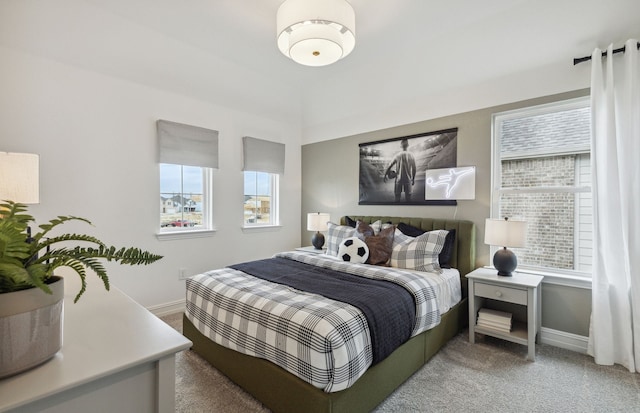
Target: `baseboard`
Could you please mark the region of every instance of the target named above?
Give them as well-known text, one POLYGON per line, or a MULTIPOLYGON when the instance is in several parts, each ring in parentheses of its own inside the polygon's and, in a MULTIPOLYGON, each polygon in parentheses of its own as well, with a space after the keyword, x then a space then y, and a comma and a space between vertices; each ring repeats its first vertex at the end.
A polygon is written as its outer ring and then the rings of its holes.
POLYGON ((181 312, 185 312, 186 305, 185 300, 179 300, 167 303, 153 306, 147 308, 150 312, 159 317, 181 312))
POLYGON ((548 328, 542 327, 540 332, 541 336, 541 341, 542 343, 574 351, 585 354, 587 353, 588 337, 578 335, 548 328))

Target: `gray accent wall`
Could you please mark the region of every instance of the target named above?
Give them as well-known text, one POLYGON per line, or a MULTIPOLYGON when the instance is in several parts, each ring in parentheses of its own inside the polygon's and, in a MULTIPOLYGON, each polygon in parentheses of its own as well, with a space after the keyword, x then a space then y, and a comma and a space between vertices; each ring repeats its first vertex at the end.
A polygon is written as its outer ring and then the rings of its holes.
MULTIPOLYGON (((489 246, 484 244, 484 223, 490 212, 491 158, 491 142, 492 114, 505 111, 589 95, 588 88, 576 91, 538 98, 389 128, 302 146, 302 221, 305 221, 307 212, 328 212, 335 223, 344 215, 378 215, 464 219, 474 221, 477 226, 477 266, 490 265, 489 246), (458 206, 430 206, 358 205, 359 185, 359 143, 375 141, 458 127, 457 148, 457 166, 476 166, 476 200, 458 201, 458 206)), ((548 328, 587 337, 591 310, 591 293, 589 289, 545 283, 542 289, 542 326, 548 328)), ((306 221, 301 223, 302 246, 310 245, 312 233, 306 230, 306 221)))

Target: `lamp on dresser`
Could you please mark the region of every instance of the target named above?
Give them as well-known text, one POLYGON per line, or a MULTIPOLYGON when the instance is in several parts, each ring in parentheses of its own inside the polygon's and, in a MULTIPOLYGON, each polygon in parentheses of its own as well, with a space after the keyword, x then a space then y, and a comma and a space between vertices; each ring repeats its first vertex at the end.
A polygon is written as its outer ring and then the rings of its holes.
POLYGON ((494 255, 493 260, 493 265, 498 271, 498 276, 512 276, 512 272, 517 268, 517 259, 515 254, 506 247, 517 248, 524 247, 526 240, 526 221, 503 219, 494 219, 488 218, 485 224, 485 244, 501 247, 503 249, 498 249, 494 255))
POLYGON ((311 240, 314 248, 320 250, 323 246, 325 242, 325 238, 321 231, 327 231, 328 227, 327 223, 328 223, 330 219, 330 215, 327 213, 319 213, 308 213, 307 218, 307 230, 312 231, 316 231, 311 240))
POLYGON ((39 204, 39 158, 38 154, 0 152, 0 201, 8 200, 25 204, 39 204))

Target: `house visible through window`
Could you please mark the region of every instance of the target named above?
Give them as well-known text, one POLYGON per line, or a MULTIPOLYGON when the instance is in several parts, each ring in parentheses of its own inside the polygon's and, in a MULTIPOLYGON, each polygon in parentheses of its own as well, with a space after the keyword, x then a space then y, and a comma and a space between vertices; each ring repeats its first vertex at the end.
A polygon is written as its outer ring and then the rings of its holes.
POLYGON ((205 229, 209 228, 208 222, 210 218, 207 213, 208 209, 208 189, 207 184, 210 180, 211 168, 196 167, 171 164, 160 164, 160 222, 161 230, 190 229, 205 229))
POLYGON ((513 250, 518 258, 518 267, 585 276, 590 276, 592 251, 592 217, 590 151, 590 110, 588 97, 494 115, 492 202, 492 217, 522 219, 527 220, 527 240, 526 247, 513 250))
POLYGON ((278 174, 252 171, 244 171, 244 226, 265 225, 278 225, 277 205, 278 193, 278 174))

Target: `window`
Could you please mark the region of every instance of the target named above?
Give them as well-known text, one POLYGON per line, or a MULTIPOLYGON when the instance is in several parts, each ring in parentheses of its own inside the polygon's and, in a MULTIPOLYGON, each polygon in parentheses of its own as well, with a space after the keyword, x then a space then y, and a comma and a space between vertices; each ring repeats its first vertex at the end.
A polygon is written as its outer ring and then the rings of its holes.
POLYGON ((162 120, 158 120, 157 125, 159 152, 160 176, 160 218, 159 222, 161 239, 169 233, 177 233, 204 234, 204 230, 213 230, 212 213, 212 169, 218 167, 218 131, 162 120))
POLYGON ((196 229, 209 229, 211 216, 207 211, 211 211, 209 199, 211 176, 211 168, 207 168, 172 164, 160 164, 160 199, 161 203, 160 214, 160 226, 162 232, 196 229))
POLYGON ((527 247, 514 249, 517 256, 519 268, 568 274, 589 277, 591 272, 592 242, 592 222, 590 150, 590 110, 588 97, 497 114, 493 118, 493 131, 492 218, 519 218, 527 221, 527 247))
POLYGON ((244 227, 273 226, 279 225, 279 210, 278 206, 279 196, 279 175, 284 173, 285 159, 285 145, 283 144, 245 136, 243 142, 244 203, 243 201, 244 227))
POLYGON ((244 226, 274 225, 278 225, 278 207, 277 203, 278 197, 278 175, 264 172, 248 171, 244 171, 244 226))

